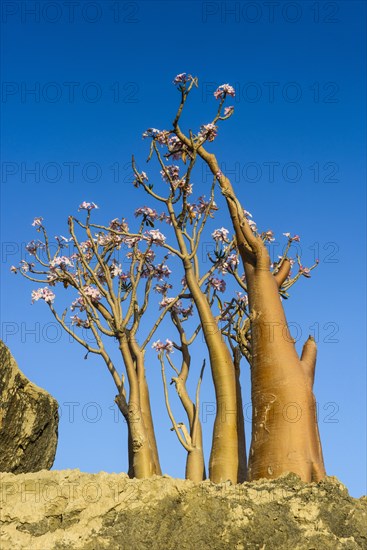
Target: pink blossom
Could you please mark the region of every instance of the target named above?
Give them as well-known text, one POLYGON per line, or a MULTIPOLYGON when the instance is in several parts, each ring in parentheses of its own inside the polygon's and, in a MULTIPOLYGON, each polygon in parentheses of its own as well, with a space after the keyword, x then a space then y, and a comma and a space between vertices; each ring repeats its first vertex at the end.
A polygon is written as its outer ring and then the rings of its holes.
POLYGON ((45 244, 38 240, 39 241, 35 241, 33 240, 27 244, 26 247, 26 249, 30 255, 35 255, 38 249, 38 248, 43 249, 45 248, 45 244))
POLYGON ((245 306, 249 305, 248 304, 248 297, 247 295, 243 295, 242 292, 236 292, 237 296, 237 301, 241 304, 245 306))
POLYGON ((233 114, 234 108, 233 106, 227 106, 229 107, 225 107, 224 111, 224 115, 226 116, 231 114, 232 112, 233 114))
POLYGON ((32 291, 32 303, 39 300, 39 299, 43 299, 46 303, 52 304, 55 298, 55 294, 47 287, 43 287, 45 288, 40 288, 36 290, 32 291))
POLYGON ((147 181, 148 181, 148 177, 146 173, 143 170, 141 173, 137 175, 135 179, 133 180, 133 184, 135 187, 139 187, 140 184, 144 184, 146 180, 147 181))
POLYGON ((180 84, 184 84, 191 80, 192 80, 192 76, 189 74, 185 73, 181 73, 177 75, 176 76, 173 81, 173 82, 175 85, 180 84))
MULTIPOLYGON (((171 297, 164 297, 159 303, 160 309, 168 307, 173 302, 175 301, 175 298, 171 297)), ((179 309, 181 306, 182 305, 180 300, 178 300, 172 307, 171 309, 174 311, 179 312, 179 309)))
POLYGON ((41 227, 42 225, 43 218, 41 217, 35 217, 33 222, 32 225, 32 226, 37 227, 41 227))
POLYGON ((83 210, 91 211, 93 209, 98 209, 98 207, 95 203, 91 202, 91 203, 84 201, 79 205, 78 211, 83 210))
POLYGON ((90 324, 88 320, 83 320, 76 315, 70 317, 72 326, 73 325, 76 325, 77 327, 90 328, 90 324))
POLYGON ((14 273, 15 274, 17 274, 18 270, 13 264, 10 268, 10 271, 14 273))
POLYGON ((265 241, 272 242, 275 240, 273 231, 269 230, 267 231, 262 233, 262 237, 265 241))
POLYGON ((299 270, 301 274, 307 278, 311 278, 310 271, 310 269, 301 265, 300 266, 299 270))
POLYGON ((158 340, 152 344, 152 348, 156 350, 158 352, 163 351, 167 351, 165 352, 169 353, 173 352, 173 343, 171 340, 167 339, 165 344, 160 341, 162 340, 158 340))
POLYGON ((72 241, 72 238, 68 239, 65 237, 61 235, 60 236, 56 236, 54 237, 58 244, 60 248, 63 248, 69 245, 67 244, 72 241))
POLYGON ((292 237, 292 241, 300 242, 300 236, 298 235, 296 235, 292 237))
POLYGON ((216 241, 228 242, 227 235, 228 237, 229 232, 228 230, 223 227, 219 229, 217 229, 211 234, 212 238, 216 241))
POLYGON ((81 296, 72 302, 71 307, 70 306, 71 311, 75 311, 73 310, 78 309, 81 311, 85 311, 86 309, 86 305, 84 300, 81 296))
POLYGON ((170 274, 172 273, 168 266, 164 264, 160 264, 156 266, 154 266, 154 277, 158 279, 159 280, 163 280, 163 278, 169 278, 170 274))
POLYGON ((112 259, 112 263, 109 267, 111 274, 112 277, 116 277, 121 275, 122 273, 122 268, 121 264, 117 264, 119 263, 114 259, 113 261, 112 259))
POLYGON ((225 281, 217 278, 215 278, 214 277, 209 279, 209 282, 214 289, 220 292, 224 292, 226 288, 226 284, 225 281))
POLYGON ((172 288, 172 285, 166 282, 165 282, 161 285, 156 285, 154 288, 155 292, 164 295, 166 294, 168 290, 172 288))
POLYGON ((73 268, 74 266, 72 262, 68 257, 64 256, 59 256, 50 261, 50 266, 51 270, 53 270, 57 268, 64 270, 68 267, 69 267, 73 268))
POLYGON ((90 285, 89 285, 85 287, 84 286, 84 291, 85 295, 89 297, 92 302, 98 302, 102 297, 98 289, 95 288, 90 285))
POLYGON ((165 167, 165 170, 161 170, 160 172, 163 180, 169 183, 172 181, 175 183, 179 178, 179 170, 180 170, 179 166, 175 165, 170 165, 165 167))
POLYGON ((228 84, 224 84, 220 85, 214 93, 214 97, 217 99, 220 99, 228 95, 232 97, 235 97, 235 92, 234 88, 227 83, 228 84))
POLYGON ((249 219, 247 220, 249 225, 251 229, 254 233, 257 231, 257 226, 255 222, 253 220, 249 219))
POLYGON ((144 206, 144 207, 137 208, 134 213, 135 217, 144 216, 145 216, 146 219, 150 219, 152 221, 157 219, 158 218, 158 214, 156 210, 149 207, 144 206))
POLYGON ((32 268, 36 265, 33 263, 28 262, 25 260, 21 260, 20 265, 19 263, 19 268, 24 272, 32 271, 32 268))
POLYGON ((121 223, 118 218, 112 219, 109 225, 109 228, 116 231, 127 232, 129 231, 129 228, 125 218, 121 218, 121 223))
POLYGON ((200 127, 200 131, 198 135, 198 137, 204 140, 206 140, 210 142, 214 141, 217 135, 217 126, 211 123, 207 124, 200 127))
POLYGON ((227 259, 219 264, 218 269, 223 274, 229 273, 228 272, 228 270, 235 270, 238 265, 239 265, 239 260, 237 255, 233 253, 233 254, 229 255, 227 259))
POLYGON ((166 239, 166 237, 157 229, 153 229, 151 230, 146 232, 148 236, 149 237, 143 237, 146 239, 151 241, 151 243, 161 246, 163 245, 166 239))

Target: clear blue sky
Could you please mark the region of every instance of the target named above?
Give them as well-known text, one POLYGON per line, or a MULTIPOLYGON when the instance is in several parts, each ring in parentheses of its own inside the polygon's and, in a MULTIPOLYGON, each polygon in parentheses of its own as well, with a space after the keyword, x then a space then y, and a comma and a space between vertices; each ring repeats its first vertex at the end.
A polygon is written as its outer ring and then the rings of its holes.
MULTIPOLYGON (((272 229, 279 235, 287 230, 301 235, 302 258, 307 266, 318 255, 321 264, 310 280, 302 280, 286 305, 288 319, 303 331, 299 344, 318 329, 319 351, 315 388, 327 472, 345 483, 354 497, 366 492, 365 261, 365 2, 279 2, 272 8, 261 2, 207 2, 118 2, 81 0, 73 10, 62 2, 7 2, 2 4, 3 47, 1 228, 2 246, 2 337, 29 378, 55 395, 62 413, 55 468, 79 468, 83 471, 126 471, 127 462, 125 423, 112 412, 114 387, 104 366, 95 358, 83 361, 84 350, 57 331, 44 303, 30 304, 31 283, 9 273, 9 267, 23 257, 25 244, 35 237, 31 223, 35 215, 44 217, 52 234, 65 234, 67 216, 84 200, 98 203, 100 221, 128 215, 146 200, 131 185, 130 155, 134 153, 142 166, 147 152, 140 135, 147 127, 168 128, 179 98, 171 82, 176 73, 187 71, 199 77, 200 88, 194 92, 186 121, 194 127, 209 121, 215 105, 212 92, 217 85, 228 82, 236 87, 235 116, 222 126, 212 149, 223 163, 223 171, 233 171, 232 181, 244 206, 253 213, 259 226, 272 229), (40 12, 29 13, 37 3, 40 12)), ((171 476, 183 477, 185 453, 169 429, 169 422, 161 406, 162 386, 153 354, 147 370, 152 390, 162 467, 171 476)), ((249 403, 248 368, 243 364, 244 403, 249 403)), ((208 403, 212 398, 211 382, 207 372, 202 399, 208 403)), ((209 454, 212 416, 205 423, 205 452, 209 454)), ((210 181, 203 172, 197 194, 208 192, 210 181)), ((246 423, 248 446, 251 423, 246 423)))

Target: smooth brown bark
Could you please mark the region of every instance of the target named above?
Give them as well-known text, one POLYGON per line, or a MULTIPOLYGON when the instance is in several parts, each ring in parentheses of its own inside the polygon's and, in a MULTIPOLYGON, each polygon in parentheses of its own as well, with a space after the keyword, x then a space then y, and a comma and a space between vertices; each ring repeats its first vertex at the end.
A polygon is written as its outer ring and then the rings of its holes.
POLYGON ((184 257, 183 262, 187 284, 197 309, 202 326, 204 338, 208 349, 213 380, 215 389, 217 409, 214 423, 212 448, 209 463, 209 478, 216 483, 229 480, 237 484, 239 473, 238 448, 237 416, 236 378, 233 362, 228 348, 223 339, 206 297, 199 285, 181 232, 178 226, 172 206, 168 204, 169 211, 180 250, 184 257))
POLYGON ((154 454, 150 442, 147 429, 144 422, 140 396, 139 382, 136 370, 126 334, 122 334, 119 338, 119 346, 125 365, 129 382, 130 392, 127 410, 127 418, 129 430, 129 468, 133 471, 135 478, 145 478, 150 477, 155 474, 158 474, 154 454))
POLYGON ((298 357, 293 340, 289 333, 285 315, 279 294, 279 287, 289 271, 289 265, 284 265, 275 278, 270 271, 270 260, 265 246, 261 239, 255 236, 249 226, 228 179, 220 173, 218 164, 214 156, 207 153, 203 148, 199 148, 199 153, 217 177, 226 200, 236 235, 238 247, 243 263, 247 281, 251 326, 252 365, 251 372, 253 416, 252 425, 252 439, 248 467, 248 480, 254 480, 262 477, 275 478, 287 471, 295 472, 305 481, 316 481, 325 476, 325 472, 317 423, 315 400, 312 390, 316 355, 316 344, 310 339, 306 342, 302 358, 298 357))

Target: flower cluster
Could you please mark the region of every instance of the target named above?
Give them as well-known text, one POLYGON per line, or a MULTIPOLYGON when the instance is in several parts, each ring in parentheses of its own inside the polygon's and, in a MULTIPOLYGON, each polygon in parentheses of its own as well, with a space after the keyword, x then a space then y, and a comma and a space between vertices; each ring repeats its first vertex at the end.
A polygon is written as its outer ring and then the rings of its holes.
POLYGON ((134 213, 135 217, 144 216, 144 220, 145 219, 152 221, 156 220, 160 217, 159 216, 156 210, 146 206, 142 207, 140 207, 136 209, 134 213))
POLYGON ((210 124, 203 125, 200 127, 200 131, 197 136, 203 140, 206 140, 210 142, 214 141, 217 135, 217 126, 212 123, 208 123, 210 124))
POLYGON ((148 237, 143 237, 147 240, 152 244, 155 244, 161 246, 165 243, 166 237, 157 229, 153 229, 151 230, 146 232, 147 236, 148 237))
POLYGON ((290 241, 300 242, 300 236, 298 235, 296 235, 292 237, 290 233, 288 231, 287 233, 283 233, 283 235, 287 237, 290 241))
POLYGON ((192 75, 185 73, 181 73, 177 75, 176 76, 173 81, 173 84, 177 85, 182 84, 186 84, 187 82, 192 80, 192 75))
POLYGON ((158 352, 165 351, 168 353, 172 353, 173 351, 173 343, 171 340, 167 339, 165 344, 159 340, 158 340, 152 344, 152 348, 156 351, 158 352))
POLYGON ((267 242, 271 242, 275 241, 274 235, 273 231, 269 230, 267 231, 262 233, 261 236, 262 239, 267 242))
POLYGON ((38 241, 31 240, 26 246, 26 250, 27 250, 29 254, 34 255, 36 254, 38 249, 44 249, 45 247, 44 243, 38 240, 38 241))
POLYGON ((215 290, 220 292, 224 292, 226 288, 226 284, 224 280, 213 277, 212 277, 209 279, 209 283, 214 289, 215 290))
POLYGON ((86 328, 86 329, 90 328, 90 324, 88 320, 84 320, 79 317, 76 315, 70 317, 72 326, 73 325, 75 325, 78 327, 86 328))
POLYGON ((43 219, 42 217, 35 217, 33 222, 32 225, 32 226, 37 227, 42 227, 42 223, 43 219))
POLYGON ((94 209, 98 209, 98 207, 95 203, 91 202, 91 203, 84 201, 79 205, 78 211, 83 210, 85 210, 90 211, 94 209))
POLYGON ((168 292, 168 290, 172 289, 172 285, 166 282, 164 282, 164 283, 160 285, 156 285, 154 288, 155 292, 164 295, 168 292))
POLYGON ((109 268, 112 278, 121 276, 123 272, 122 271, 122 266, 114 259, 113 259, 111 264, 109 267, 109 268))
POLYGON ((211 235, 213 239, 217 242, 228 242, 228 238, 229 231, 223 227, 219 229, 216 229, 211 235))
POLYGON ((59 268, 62 270, 66 270, 67 266, 73 268, 74 266, 73 262, 67 257, 65 256, 59 256, 50 261, 50 265, 51 271, 56 270, 54 269, 59 268))
POLYGON ((233 253, 227 257, 227 259, 221 261, 218 265, 218 270, 224 275, 228 273, 228 271, 235 271, 239 264, 239 260, 237 254, 233 253))
POLYGON ((234 88, 227 83, 228 84, 224 84, 220 85, 214 93, 214 97, 217 99, 221 99, 227 96, 228 95, 232 97, 235 97, 235 92, 234 88))
POLYGON ((165 169, 160 171, 163 180, 170 184, 171 181, 176 184, 179 179, 179 170, 180 170, 179 166, 175 165, 170 165, 165 167, 165 169))
POLYGON ((98 289, 95 288, 89 285, 85 287, 84 290, 85 295, 89 297, 92 303, 94 302, 98 302, 102 297, 98 289))
POLYGON ((65 237, 61 235, 60 236, 56 236, 54 237, 60 249, 61 249, 68 246, 68 243, 72 241, 72 238, 68 239, 65 237))
POLYGON ((52 304, 55 298, 55 294, 47 287, 43 287, 45 288, 40 288, 36 290, 32 291, 32 303, 39 300, 39 299, 43 299, 46 303, 52 304))
POLYGON ((232 106, 227 106, 226 108, 225 106, 224 112, 224 116, 228 116, 232 114, 234 110, 234 107, 232 106))
POLYGON ((111 230, 124 232, 128 232, 129 230, 129 228, 128 223, 127 223, 125 218, 122 218, 120 222, 118 218, 116 218, 110 221, 109 227, 111 230))
MULTIPOLYGON (((148 181, 148 177, 146 173, 143 170, 141 173, 137 175, 135 179, 133 180, 133 184, 135 187, 139 187, 140 184, 144 184, 146 180, 147 181, 148 181)), ((144 133, 143 136, 144 138, 144 133)))

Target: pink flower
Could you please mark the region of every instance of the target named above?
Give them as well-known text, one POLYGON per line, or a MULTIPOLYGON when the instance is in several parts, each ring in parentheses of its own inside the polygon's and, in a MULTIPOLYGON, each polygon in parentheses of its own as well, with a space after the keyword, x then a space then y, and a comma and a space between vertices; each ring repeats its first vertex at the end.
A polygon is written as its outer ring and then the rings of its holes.
POLYGON ((170 165, 165 167, 165 170, 161 170, 160 172, 163 180, 170 184, 172 180, 175 184, 179 178, 179 170, 180 170, 179 166, 175 165, 170 165))
POLYGON ((98 207, 95 203, 91 203, 84 201, 79 205, 78 211, 83 210, 91 211, 93 209, 97 209, 98 207))
POLYGON ((53 302, 55 298, 55 294, 47 287, 43 287, 45 288, 40 288, 36 290, 32 291, 32 303, 39 300, 39 299, 43 299, 45 302, 50 304, 53 303, 53 302))
POLYGON ((224 115, 227 116, 233 113, 234 109, 234 107, 232 106, 227 106, 229 107, 225 107, 224 111, 224 115))
POLYGON ((170 274, 172 273, 168 266, 164 264, 160 264, 156 266, 154 266, 154 277, 161 281, 162 281, 164 277, 167 278, 169 278, 170 274))
POLYGON ((307 278, 311 278, 310 271, 310 269, 301 265, 300 266, 299 270, 301 274, 307 278))
POLYGON ((242 292, 236 292, 237 296, 237 301, 244 306, 247 306, 248 304, 248 297, 247 295, 243 295, 242 292))
POLYGON ((267 231, 262 233, 262 237, 265 241, 272 242, 275 240, 274 236, 273 231, 269 230, 267 231))
POLYGON ((168 354, 169 353, 173 352, 173 343, 171 340, 167 339, 165 344, 158 340, 152 344, 152 348, 156 350, 158 352, 165 350, 168 354))
POLYGON ((85 295, 89 297, 92 303, 94 302, 98 302, 102 297, 98 289, 95 288, 90 285, 84 287, 84 291, 85 295))
POLYGON ((235 97, 235 92, 234 88, 227 83, 228 84, 224 84, 220 85, 214 93, 214 97, 217 99, 220 99, 228 95, 232 97, 235 97))
POLYGON ((224 292, 226 288, 226 284, 224 280, 221 280, 217 278, 211 278, 210 277, 209 282, 214 289, 220 292, 224 292))
POLYGON ((156 285, 154 288, 155 292, 164 295, 166 294, 168 290, 172 288, 172 285, 166 282, 165 282, 161 285, 156 285))
POLYGON ((68 257, 64 256, 58 256, 60 257, 55 257, 52 261, 51 259, 50 266, 51 270, 53 270, 57 268, 64 270, 68 267, 74 268, 73 267, 75 266, 73 264, 68 257))
POLYGON ((198 137, 204 140, 206 140, 210 142, 214 141, 217 135, 217 126, 211 123, 207 124, 200 127, 200 131, 198 135, 198 137))
POLYGON ((217 229, 211 234, 212 238, 216 241, 228 242, 227 235, 228 237, 229 232, 228 230, 223 227, 219 229, 217 229))
POLYGON ((26 249, 30 255, 35 255, 38 249, 38 248, 43 249, 45 248, 45 244, 38 240, 39 241, 35 241, 33 240, 27 244, 26 247, 26 249))
MULTIPOLYGON (((175 298, 171 297, 166 297, 166 296, 161 300, 160 304, 159 302, 160 309, 168 307, 173 301, 174 303, 175 298)), ((181 306, 182 305, 180 300, 178 300, 172 307, 171 309, 174 311, 179 312, 179 309, 181 306)))
POLYGON ((76 325, 77 327, 90 328, 90 324, 88 320, 83 320, 76 315, 72 316, 70 318, 72 322, 71 323, 72 325, 76 325))
POLYGON ((112 278, 113 277, 121 276, 122 272, 122 268, 121 264, 117 264, 119 263, 114 259, 113 258, 112 263, 109 267, 112 278))
POLYGON ((296 235, 292 237, 292 241, 300 242, 300 236, 298 235, 296 235))
POLYGON ((180 84, 184 84, 191 80, 192 80, 192 76, 189 74, 185 73, 181 73, 177 75, 176 76, 173 81, 173 84, 177 85, 180 84))
POLYGON ((43 218, 41 217, 35 217, 33 222, 32 225, 32 226, 37 227, 41 227, 42 225, 43 218))
POLYGON ((150 240, 152 244, 155 244, 161 246, 163 245, 166 239, 166 237, 157 229, 153 229, 149 231, 147 231, 147 233, 148 237, 143 237, 147 240, 150 240))
POLYGON ((14 273, 15 274, 17 274, 18 270, 13 264, 10 268, 10 271, 14 273))
POLYGON ((135 217, 144 216, 145 216, 145 219, 149 219, 152 221, 157 219, 158 215, 157 211, 149 207, 144 206, 144 207, 137 208, 134 213, 135 217))

